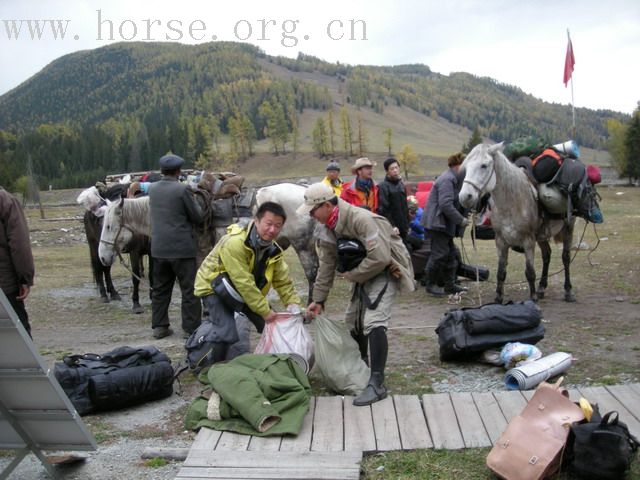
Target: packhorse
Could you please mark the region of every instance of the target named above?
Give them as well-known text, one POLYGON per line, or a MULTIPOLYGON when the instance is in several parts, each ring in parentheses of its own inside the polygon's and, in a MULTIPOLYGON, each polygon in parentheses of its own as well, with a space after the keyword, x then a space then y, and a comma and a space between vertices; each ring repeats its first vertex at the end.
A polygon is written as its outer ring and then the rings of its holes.
POLYGON ((466 208, 471 208, 487 193, 491 193, 491 220, 495 235, 498 258, 496 301, 503 302, 504 286, 509 251, 511 247, 523 249, 525 257, 525 274, 528 284, 531 299, 543 299, 548 283, 548 274, 551 255, 550 238, 563 242, 562 259, 564 270, 564 299, 568 302, 576 302, 570 279, 570 255, 575 219, 554 219, 541 215, 537 192, 524 171, 509 161, 503 153, 503 143, 492 145, 480 144, 473 148, 464 161, 461 168, 465 176, 459 195, 460 204, 466 208), (535 246, 537 242, 541 250, 543 266, 537 291, 535 286, 536 274, 534 266, 535 246))

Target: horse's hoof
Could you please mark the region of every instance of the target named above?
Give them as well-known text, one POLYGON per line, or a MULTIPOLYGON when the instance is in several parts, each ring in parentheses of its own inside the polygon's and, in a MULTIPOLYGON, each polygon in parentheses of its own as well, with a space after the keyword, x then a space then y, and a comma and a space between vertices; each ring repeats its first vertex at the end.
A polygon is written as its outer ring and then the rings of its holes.
POLYGON ((576 302, 576 298, 574 294, 570 292, 566 293, 565 294, 565 301, 571 303, 572 303, 576 302))
POLYGON ((136 314, 140 314, 144 313, 144 309, 141 305, 137 304, 139 305, 134 305, 132 308, 132 313, 136 314))
POLYGON ((501 297, 495 297, 494 302, 498 304, 502 304, 503 302, 503 298, 501 297))
MULTIPOLYGON (((536 292, 537 301, 538 300, 543 300, 545 296, 545 292, 543 291, 536 292)), ((535 300, 536 298, 532 298, 532 300, 535 300)))
POLYGON ((108 297, 106 296, 101 296, 101 302, 104 303, 109 303, 110 301, 108 297))
POLYGON ((120 301, 122 300, 119 294, 115 293, 113 294, 111 294, 111 300, 116 301, 120 301))

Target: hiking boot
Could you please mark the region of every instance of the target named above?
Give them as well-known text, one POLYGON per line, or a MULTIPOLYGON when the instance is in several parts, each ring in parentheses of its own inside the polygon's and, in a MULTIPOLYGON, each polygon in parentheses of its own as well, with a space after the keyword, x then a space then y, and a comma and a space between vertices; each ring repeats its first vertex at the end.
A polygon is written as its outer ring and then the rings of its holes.
POLYGON ((387 390, 383 383, 383 374, 376 372, 372 372, 369 382, 367 386, 358 397, 353 400, 353 406, 366 406, 382 400, 387 397, 387 390))
POLYGON ((153 337, 156 339, 160 339, 164 338, 173 334, 173 330, 168 326, 160 326, 162 327, 157 327, 153 328, 153 337))
POLYGON ((426 286, 426 292, 431 295, 437 297, 443 297, 447 295, 447 294, 444 290, 444 288, 433 284, 431 284, 426 286))

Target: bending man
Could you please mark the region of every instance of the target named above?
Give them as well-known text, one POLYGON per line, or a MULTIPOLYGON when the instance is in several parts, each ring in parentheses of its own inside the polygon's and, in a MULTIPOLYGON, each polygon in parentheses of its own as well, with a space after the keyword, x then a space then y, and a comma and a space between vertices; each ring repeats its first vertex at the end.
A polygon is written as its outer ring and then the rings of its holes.
POLYGON ((309 214, 322 225, 317 231, 318 237, 319 268, 313 292, 313 301, 307 309, 308 316, 312 318, 321 313, 333 283, 336 270, 342 271, 341 276, 353 283, 351 300, 346 310, 346 320, 359 344, 362 357, 367 358, 367 345, 370 349, 371 376, 366 389, 352 402, 357 406, 368 405, 386 398, 387 390, 383 383, 388 350, 388 344, 386 332, 391 315, 391 307, 398 289, 414 291, 413 273, 408 253, 399 235, 395 234, 391 225, 385 218, 365 209, 356 207, 336 197, 332 189, 320 182, 310 186, 305 193, 305 202, 298 210, 299 214, 309 214), (357 240, 363 246, 362 259, 358 265, 347 265, 338 253, 338 239, 357 240))

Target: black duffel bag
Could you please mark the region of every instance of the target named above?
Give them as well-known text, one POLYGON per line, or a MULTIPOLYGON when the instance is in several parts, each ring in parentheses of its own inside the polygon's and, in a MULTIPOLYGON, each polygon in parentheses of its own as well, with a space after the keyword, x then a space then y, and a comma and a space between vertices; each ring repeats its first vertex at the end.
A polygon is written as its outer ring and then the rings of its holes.
POLYGON ((488 304, 478 308, 471 308, 457 309, 447 312, 440 322, 436 330, 438 336, 440 360, 445 361, 462 361, 475 359, 480 353, 486 350, 503 346, 510 342, 518 342, 530 344, 534 344, 544 338, 545 329, 541 321, 542 315, 535 302, 528 300, 524 302, 502 304, 488 304))
POLYGON ((54 367, 54 375, 80 415, 85 415, 93 412, 117 409, 167 397, 173 393, 174 372, 169 357, 154 346, 135 348, 123 346, 101 355, 91 354, 65 356, 62 363, 56 363, 54 367))

